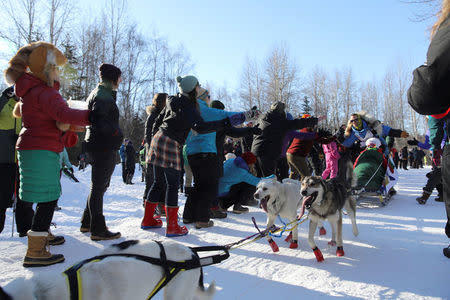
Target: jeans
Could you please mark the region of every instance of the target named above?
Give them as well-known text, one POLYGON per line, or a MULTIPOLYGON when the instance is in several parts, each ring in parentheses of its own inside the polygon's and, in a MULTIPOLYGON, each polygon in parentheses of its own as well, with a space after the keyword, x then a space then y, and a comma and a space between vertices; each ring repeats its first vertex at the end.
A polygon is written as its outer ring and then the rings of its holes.
POLYGON ((166 206, 173 207, 178 207, 178 192, 180 175, 180 171, 172 168, 165 168, 153 165, 154 181, 149 191, 147 201, 155 203, 159 202, 165 192, 165 202, 166 206))

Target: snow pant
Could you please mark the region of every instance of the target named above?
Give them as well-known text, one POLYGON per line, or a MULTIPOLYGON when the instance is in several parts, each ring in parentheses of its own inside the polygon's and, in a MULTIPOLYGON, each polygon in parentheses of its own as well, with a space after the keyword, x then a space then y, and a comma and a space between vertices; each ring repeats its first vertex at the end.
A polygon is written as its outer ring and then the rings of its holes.
POLYGON ((434 168, 431 172, 427 173, 426 177, 428 178, 427 182, 423 190, 431 194, 434 189, 435 188, 436 188, 440 196, 442 192, 442 180, 441 182, 442 177, 442 173, 441 168, 434 168))
POLYGON ((185 177, 185 181, 184 184, 185 188, 188 187, 192 187, 193 177, 192 171, 189 165, 190 164, 184 164, 185 177))
POLYGON ((36 210, 32 221, 31 230, 34 231, 41 232, 45 232, 49 230, 50 226, 53 216, 55 207, 57 203, 57 200, 53 200, 55 201, 37 203, 36 210))
POLYGON ((282 180, 289 177, 289 166, 286 157, 280 157, 279 159, 278 157, 277 164, 276 175, 278 179, 279 180, 281 181, 282 180))
POLYGON ((253 196, 256 191, 255 187, 244 182, 242 182, 231 186, 230 191, 226 194, 218 197, 218 201, 221 208, 227 209, 235 204, 239 204, 244 205, 246 204, 249 198, 253 199, 253 196))
POLYGON ((165 196, 165 202, 166 206, 174 207, 178 207, 178 192, 180 175, 180 171, 172 168, 164 168, 159 166, 153 165, 154 180, 152 185, 150 188, 147 199, 148 202, 157 203, 165 196))
MULTIPOLYGON (((154 180, 154 169, 153 164, 149 163, 147 163, 146 168, 145 187, 144 196, 143 194, 143 199, 149 201, 149 192, 151 187, 152 187, 154 180)), ((162 192, 160 197, 158 201, 155 202, 165 203, 166 193, 166 186, 164 186, 164 191, 162 192)))
POLYGON ((448 238, 450 238, 450 145, 445 145, 442 157, 441 165, 442 171, 443 198, 444 199, 447 216, 447 223, 445 228, 445 232, 448 238))
MULTIPOLYGON (((92 229, 94 224, 98 224, 104 223, 103 210, 103 197, 110 183, 111 177, 115 168, 115 160, 116 150, 109 150, 107 151, 95 151, 89 152, 92 162, 91 186, 90 193, 87 200, 85 211, 87 212, 83 214, 81 222, 83 227, 86 226, 92 229)), ((104 231, 101 227, 95 232, 100 232, 104 231)))
POLYGON ((330 179, 333 178, 337 177, 338 173, 338 159, 331 158, 327 158, 326 161, 326 168, 322 174, 323 175, 321 175, 324 180, 328 178, 328 175, 330 179))
POLYGON ((127 176, 125 175, 127 175, 126 170, 126 164, 125 162, 121 162, 122 168, 122 178, 124 183, 126 183, 127 176))
POLYGON ((257 169, 258 177, 266 177, 271 175, 275 175, 275 171, 277 168, 277 160, 272 157, 266 156, 257 156, 257 169))
POLYGON ((188 195, 184 209, 183 218, 191 220, 195 222, 208 222, 210 218, 210 207, 212 207, 217 200, 218 191, 219 175, 218 169, 217 167, 219 159, 216 153, 198 153, 193 155, 188 155, 188 162, 192 170, 194 181, 194 185, 192 190, 188 195))
POLYGON ((287 153, 287 159, 289 166, 291 169, 291 173, 289 177, 289 178, 297 180, 299 179, 301 180, 306 176, 310 176, 311 174, 306 158, 306 157, 290 154, 292 153, 287 153))

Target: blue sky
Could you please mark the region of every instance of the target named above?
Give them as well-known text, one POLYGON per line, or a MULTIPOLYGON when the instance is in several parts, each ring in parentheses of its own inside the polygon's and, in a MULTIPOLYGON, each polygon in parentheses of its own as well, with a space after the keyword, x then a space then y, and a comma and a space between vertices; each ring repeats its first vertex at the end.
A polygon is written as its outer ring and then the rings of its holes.
POLYGON ((411 69, 424 62, 429 41, 428 30, 433 20, 429 20, 420 23, 412 21, 413 13, 419 7, 409 5, 396 0, 357 0, 272 1, 266 0, 230 1, 161 1, 129 0, 130 13, 145 33, 155 29, 173 44, 182 43, 193 58, 196 74, 202 82, 207 81, 220 85, 227 84, 231 89, 238 86, 243 64, 246 56, 262 61, 277 44, 284 43, 292 56, 305 74, 317 65, 330 72, 343 67, 352 66, 356 80, 382 79, 388 67, 400 59, 411 69))
MULTIPOLYGON (((288 49, 290 54, 305 75, 316 66, 320 66, 329 72, 351 66, 357 81, 377 79, 382 79, 388 67, 394 64, 398 60, 402 60, 410 70, 424 62, 429 41, 429 28, 434 20, 429 20, 420 23, 412 21, 414 11, 418 11, 419 7, 406 4, 398 0, 281 0, 277 1, 261 0, 230 0, 226 1, 206 0, 185 1, 179 0, 128 0, 130 18, 137 22, 142 33, 151 35, 155 30, 161 35, 166 37, 173 46, 181 43, 190 54, 195 65, 195 73, 202 82, 209 82, 219 86, 227 85, 230 89, 237 89, 246 55, 262 63, 276 45, 284 44, 288 49)), ((87 0, 81 0, 80 9, 88 15, 101 8, 104 4, 87 0)), ((0 50, 6 45, 0 43, 0 50)))

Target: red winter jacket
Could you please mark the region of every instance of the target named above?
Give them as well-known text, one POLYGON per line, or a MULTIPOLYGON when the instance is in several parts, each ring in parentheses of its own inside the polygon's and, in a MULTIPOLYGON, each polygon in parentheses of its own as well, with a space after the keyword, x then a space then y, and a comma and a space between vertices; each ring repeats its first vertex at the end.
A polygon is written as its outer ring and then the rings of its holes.
MULTIPOLYGON (((290 146, 287 151, 287 153, 294 155, 305 157, 310 153, 314 144, 314 140, 305 140, 297 138, 294 138, 290 146)), ((313 131, 307 128, 303 128, 299 130, 301 131, 299 132, 311 132, 313 131)))
POLYGON ((47 150, 59 153, 63 150, 63 145, 62 138, 63 132, 56 127, 56 121, 76 125, 85 126, 90 124, 88 120, 89 110, 78 110, 69 108, 67 104, 59 93, 59 85, 57 82, 52 89, 41 80, 28 73, 25 73, 16 81, 15 88, 16 95, 22 98, 22 117, 23 125, 16 145, 16 149, 21 150, 47 150))

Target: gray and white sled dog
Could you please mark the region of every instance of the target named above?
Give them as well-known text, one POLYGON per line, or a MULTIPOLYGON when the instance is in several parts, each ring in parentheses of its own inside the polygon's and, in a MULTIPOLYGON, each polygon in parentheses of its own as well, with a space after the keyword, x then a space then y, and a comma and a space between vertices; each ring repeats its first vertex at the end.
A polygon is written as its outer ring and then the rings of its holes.
POLYGON ((339 178, 324 180, 320 177, 316 176, 306 176, 301 183, 301 193, 303 197, 301 213, 300 218, 305 213, 305 208, 309 210, 308 218, 310 219, 309 227, 308 242, 316 257, 317 261, 324 261, 323 256, 316 244, 314 238, 314 233, 319 222, 325 220, 330 222, 332 229, 332 237, 329 245, 337 245, 336 256, 344 256, 342 233, 342 209, 345 208, 351 220, 353 233, 356 237, 358 234, 358 229, 356 223, 356 201, 349 191, 346 181, 339 178))
MULTIPOLYGON (((278 215, 283 218, 287 218, 291 222, 296 220, 297 216, 297 212, 301 204, 300 183, 298 180, 288 179, 290 178, 285 179, 281 182, 277 181, 276 178, 264 178, 258 183, 254 198, 260 201, 261 208, 267 213, 267 229, 274 225, 275 220, 278 215)), ((296 226, 292 231, 292 239, 286 241, 290 241, 290 248, 298 248, 298 229, 296 226)))
MULTIPOLYGON (((79 285, 79 291, 82 295, 82 299, 88 300, 137 299, 147 299, 160 281, 166 275, 162 267, 132 257, 116 256, 110 256, 100 260, 87 263, 80 268, 79 275, 81 279, 79 285)), ((47 274, 37 274, 28 279, 18 278, 8 284, 4 288, 0 288, 0 299, 27 300, 35 299, 46 300, 70 300, 70 295, 67 277, 62 273, 49 273, 47 274)), ((179 272, 164 288, 164 299, 212 299, 215 292, 215 283, 211 283, 206 291, 199 287, 199 279, 201 275, 201 267, 179 272)), ((103 250, 99 255, 122 254, 139 255, 154 258, 160 258, 161 250, 160 246, 154 241, 126 241, 119 244, 114 244, 103 250)), ((180 261, 192 259, 193 251, 188 247, 172 241, 162 242, 167 260, 180 261)))

